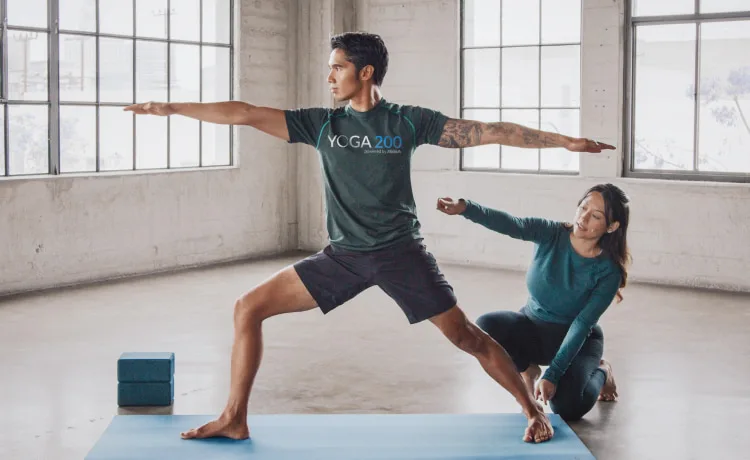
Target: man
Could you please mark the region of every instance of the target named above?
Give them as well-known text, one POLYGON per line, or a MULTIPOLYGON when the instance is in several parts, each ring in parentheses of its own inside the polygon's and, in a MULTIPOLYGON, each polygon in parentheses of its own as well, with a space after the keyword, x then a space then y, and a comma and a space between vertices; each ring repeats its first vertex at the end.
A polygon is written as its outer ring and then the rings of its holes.
POLYGON ((383 99, 380 88, 388 67, 388 52, 380 36, 364 33, 348 33, 331 38, 328 84, 336 101, 348 101, 347 107, 281 110, 232 101, 216 103, 144 103, 125 108, 137 114, 180 115, 212 123, 250 126, 291 143, 303 142, 315 147, 321 155, 330 243, 324 250, 284 269, 243 295, 235 304, 230 396, 219 418, 181 435, 185 439, 221 436, 240 440, 249 437, 247 414, 250 391, 262 358, 262 321, 275 315, 320 308, 325 314, 372 286, 378 286, 398 304, 412 324, 429 319, 454 345, 475 357, 490 376, 516 397, 529 421, 523 437, 526 442, 544 442, 553 436, 552 426, 540 406, 534 400, 504 349, 466 318, 436 262, 422 243, 410 179, 411 156, 418 145, 431 144, 452 149, 493 143, 523 147, 564 147, 573 151, 597 152, 612 146, 531 129, 508 123, 485 123, 447 118, 439 112, 414 106, 395 105, 383 99))

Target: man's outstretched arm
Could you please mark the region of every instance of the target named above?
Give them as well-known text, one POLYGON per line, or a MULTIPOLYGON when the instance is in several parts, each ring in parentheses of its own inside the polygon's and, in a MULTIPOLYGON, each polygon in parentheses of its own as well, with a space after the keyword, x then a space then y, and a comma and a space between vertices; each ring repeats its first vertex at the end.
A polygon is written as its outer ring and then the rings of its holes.
POLYGON ((561 147, 572 151, 597 153, 605 149, 615 149, 610 145, 583 138, 575 138, 555 133, 538 130, 512 123, 504 122, 496 122, 488 123, 470 120, 448 119, 444 126, 438 145, 447 148, 460 148, 491 144, 498 144, 526 148, 550 148, 561 147))
POLYGON ((138 114, 148 114, 161 116, 180 115, 210 123, 232 125, 247 125, 284 140, 289 141, 289 134, 284 112, 283 110, 273 108, 256 106, 238 101, 224 101, 226 102, 202 103, 169 103, 151 102, 131 105, 123 109, 138 114))

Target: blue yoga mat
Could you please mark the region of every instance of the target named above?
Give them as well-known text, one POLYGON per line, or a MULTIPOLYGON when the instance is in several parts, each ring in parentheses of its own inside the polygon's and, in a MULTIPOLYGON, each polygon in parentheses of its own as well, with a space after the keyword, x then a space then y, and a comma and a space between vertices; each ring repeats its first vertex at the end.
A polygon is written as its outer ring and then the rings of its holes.
POLYGON ((179 433, 209 421, 216 417, 207 415, 116 415, 85 460, 207 459, 218 460, 240 459, 247 460, 284 460, 288 459, 331 460, 439 459, 443 460, 492 459, 546 459, 550 460, 595 459, 565 422, 555 415, 550 416, 556 436, 548 442, 537 444, 523 443, 522 437, 526 424, 525 418, 520 414, 435 414, 425 415, 377 414, 363 415, 347 414, 253 415, 248 418, 251 436, 249 440, 237 441, 221 438, 198 440, 182 440, 179 433))

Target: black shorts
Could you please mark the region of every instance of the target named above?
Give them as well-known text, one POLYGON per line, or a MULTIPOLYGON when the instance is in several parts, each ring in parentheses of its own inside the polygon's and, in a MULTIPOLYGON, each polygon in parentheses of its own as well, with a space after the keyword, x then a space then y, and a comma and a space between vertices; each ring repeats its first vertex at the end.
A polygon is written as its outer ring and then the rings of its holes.
POLYGON ((370 252, 357 252, 329 246, 320 252, 297 262, 294 266, 297 273, 323 313, 328 313, 370 287, 378 286, 398 304, 412 325, 446 311, 456 305, 457 301, 453 289, 440 271, 433 255, 428 252, 421 239, 394 244, 386 248, 370 252))

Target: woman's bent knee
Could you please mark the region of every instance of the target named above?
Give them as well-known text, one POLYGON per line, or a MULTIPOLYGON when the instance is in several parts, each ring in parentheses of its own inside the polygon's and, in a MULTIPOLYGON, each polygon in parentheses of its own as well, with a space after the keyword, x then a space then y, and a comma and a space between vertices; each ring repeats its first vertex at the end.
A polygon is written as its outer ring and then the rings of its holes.
POLYGON ((552 412, 560 416, 564 421, 576 421, 581 419, 591 408, 584 408, 584 401, 562 400, 562 402, 559 397, 550 401, 552 412))
POLYGON ((487 332, 491 329, 494 322, 492 313, 486 313, 476 318, 476 325, 481 329, 486 332, 487 332))
POLYGON ((567 410, 553 410, 553 412, 561 417, 564 421, 569 422, 573 422, 582 419, 585 414, 580 411, 572 410, 567 410))

